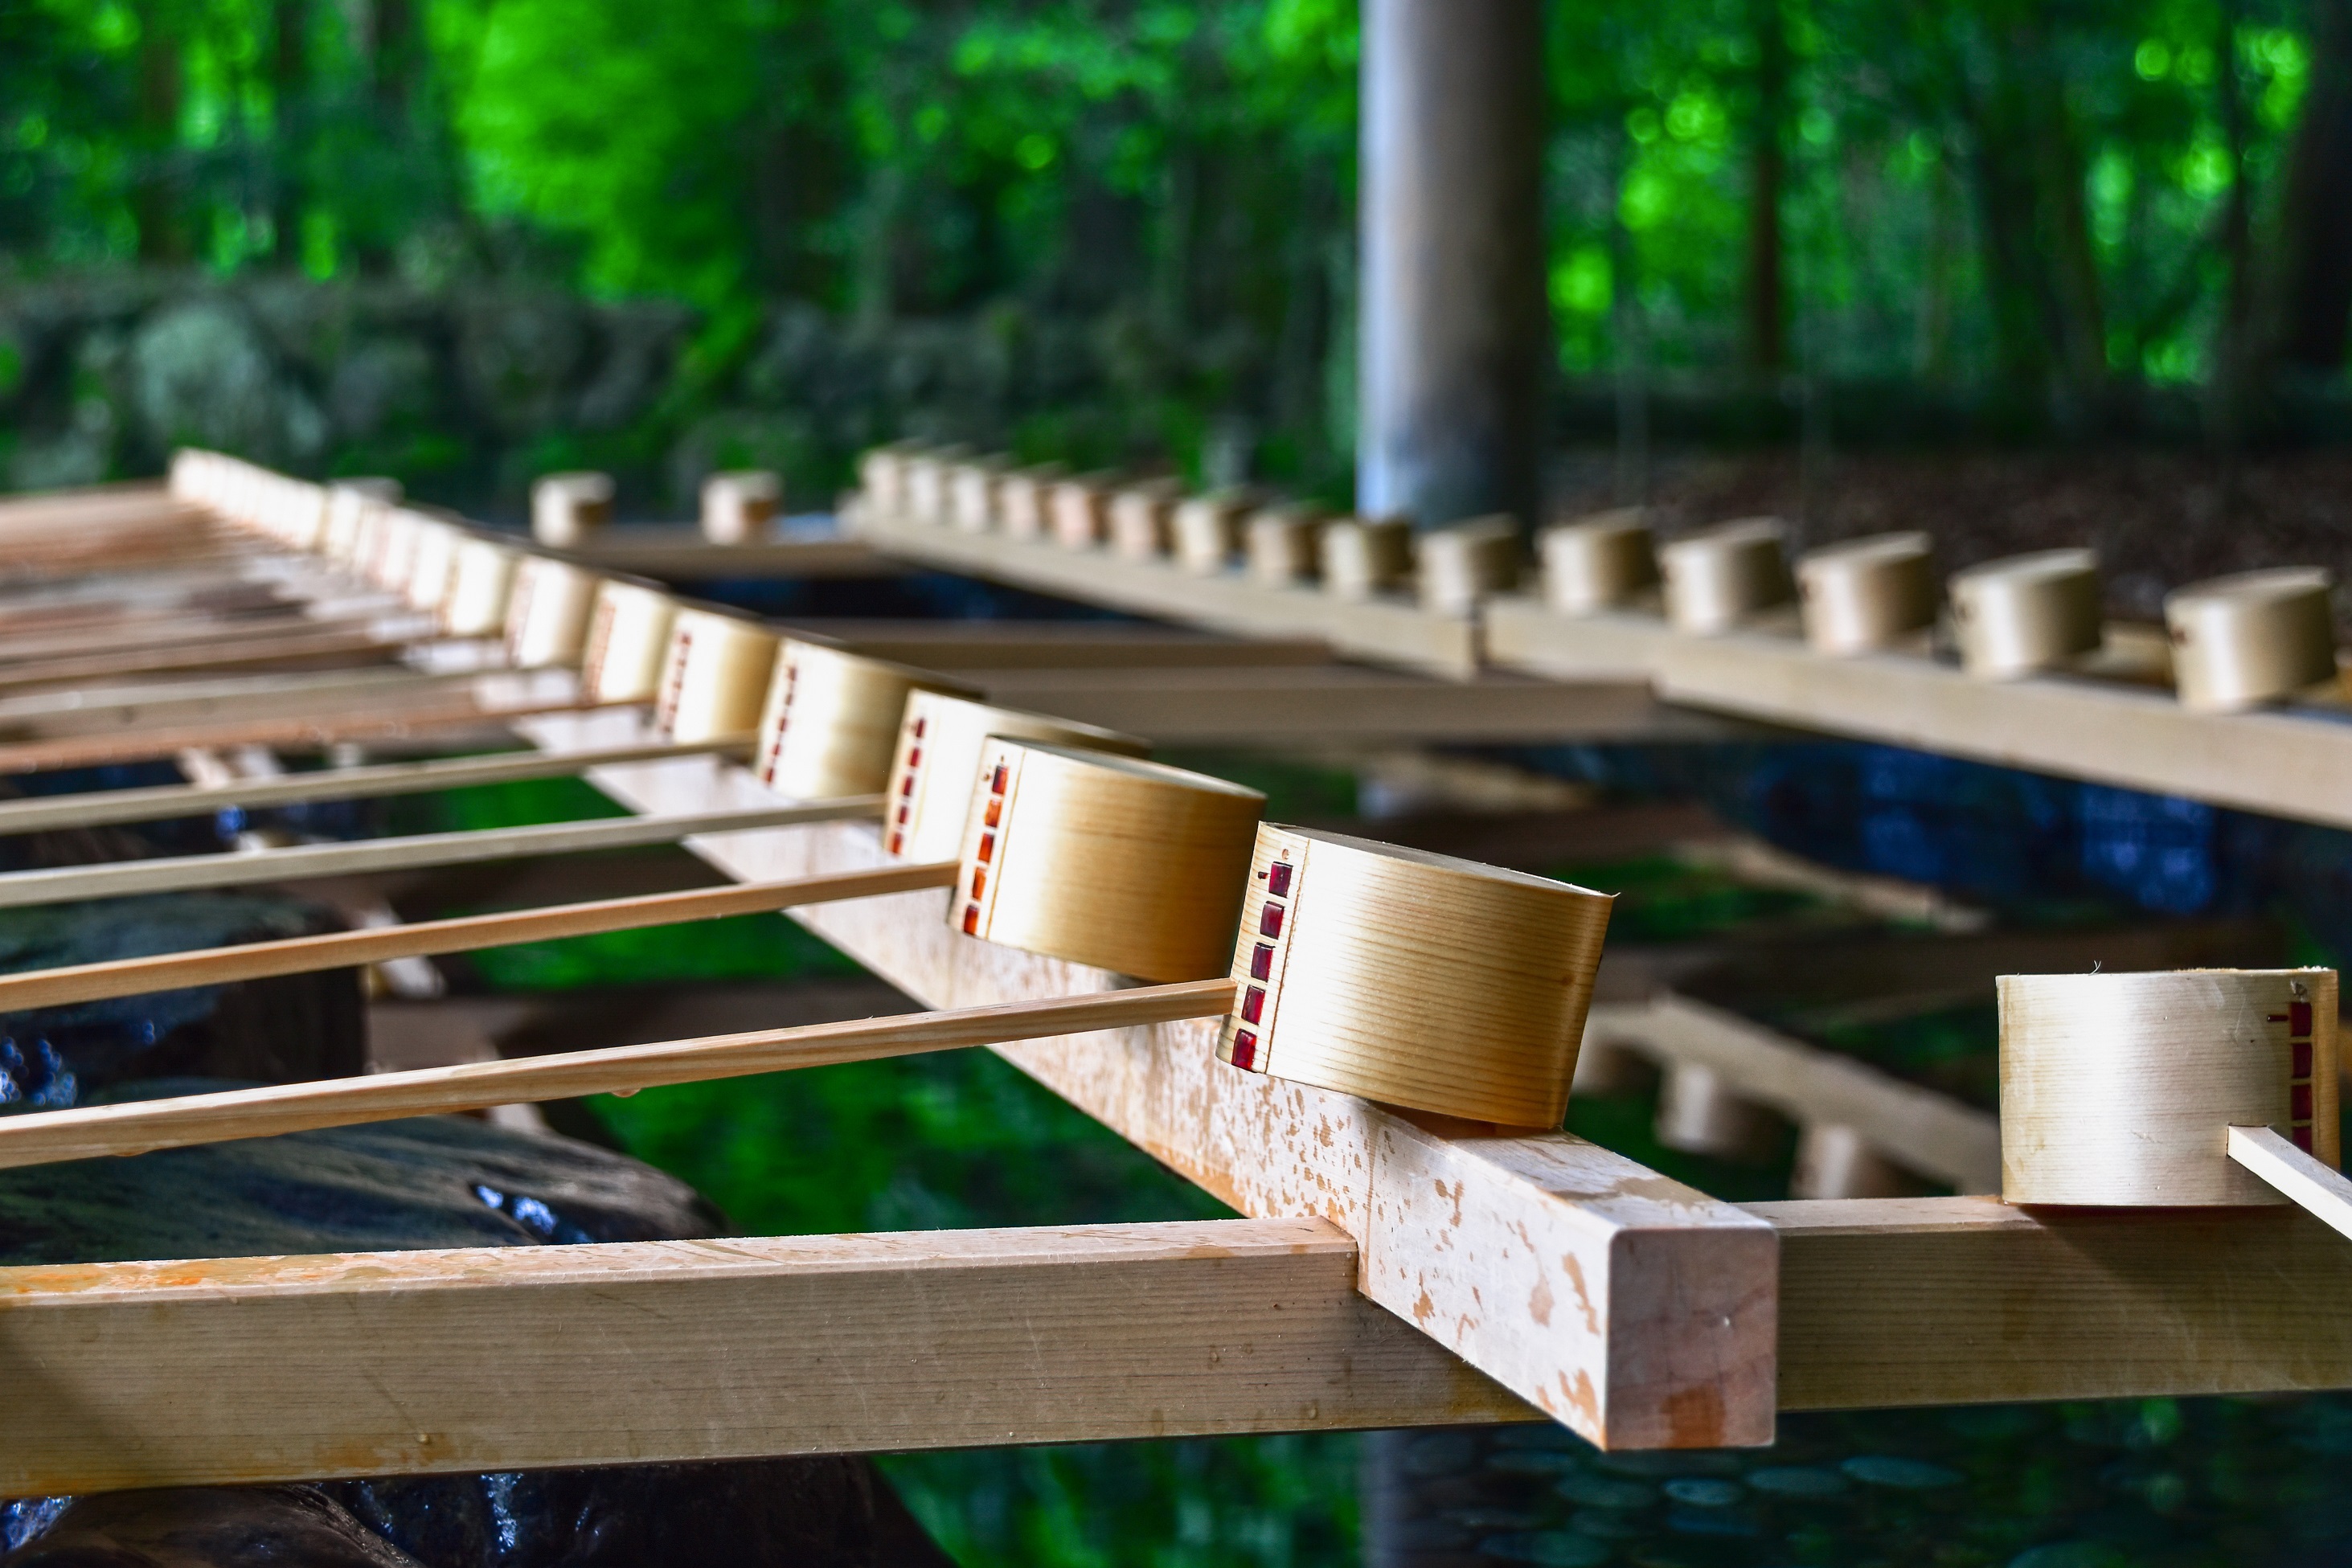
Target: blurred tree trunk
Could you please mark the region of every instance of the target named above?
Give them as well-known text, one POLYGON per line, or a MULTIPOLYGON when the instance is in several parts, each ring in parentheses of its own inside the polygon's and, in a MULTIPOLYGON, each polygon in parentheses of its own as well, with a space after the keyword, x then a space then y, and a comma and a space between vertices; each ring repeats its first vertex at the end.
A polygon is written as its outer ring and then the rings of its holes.
POLYGON ((1991 30, 1985 53, 1991 81, 1979 89, 1964 63, 1953 72, 1961 114, 1971 133, 1978 212, 2003 373, 2021 385, 2043 382, 2053 371, 2077 393, 2095 393, 2106 381, 2102 290, 2088 221, 2085 158, 2080 135, 2036 13, 2022 9, 1991 30))
POLYGON ((2078 131, 2065 99, 2063 83, 2038 70, 2034 96, 2036 110, 2035 161, 2053 303, 2052 317, 2068 378, 2078 390, 2093 390, 2106 380, 2106 359, 2101 282, 2089 225, 2086 189, 2087 163, 2078 131))
POLYGON ((137 87, 136 170, 131 183, 131 204, 138 233, 138 256, 143 263, 185 262, 191 252, 185 214, 181 211, 178 159, 178 130, 184 87, 181 55, 183 43, 170 0, 150 0, 138 10, 141 28, 136 55, 137 87))
POLYGON ((2231 181, 2222 215, 2226 273, 2222 308, 2209 391, 2210 433, 2222 464, 2221 519, 2227 523, 2237 510, 2248 365, 2248 320, 2252 269, 2251 212, 2246 160, 2247 130, 2236 43, 2240 16, 2238 0, 2220 0, 2216 46, 2219 111, 2230 162, 2231 181))
POLYGON ((368 9, 368 57, 373 88, 380 109, 394 131, 404 130, 411 110, 410 99, 420 64, 415 13, 410 0, 372 0, 368 9))
POLYGON ((2281 228, 2283 270, 2278 313, 2277 352, 2284 365, 2321 373, 2344 369, 2352 325, 2352 0, 2312 0, 2312 67, 2301 120, 2290 152, 2281 228))
POLYGON ((306 197, 304 167, 310 120, 309 0, 274 0, 272 7, 272 50, 270 62, 273 116, 271 214, 274 255, 282 263, 300 256, 299 225, 306 197))
POLYGON ((1745 357, 1748 371, 1760 379, 1779 372, 1786 364, 1786 314, 1782 204, 1786 172, 1785 136, 1788 118, 1790 59, 1786 27, 1779 0, 1751 0, 1751 15, 1758 47, 1756 118, 1751 131, 1748 225, 1745 299, 1745 357))
MULTIPOLYGON (((366 63, 379 134, 410 179, 428 180, 429 156, 416 122, 415 98, 423 66, 416 15, 411 0, 368 0, 365 28, 366 63)), ((392 272, 404 215, 364 214, 378 221, 355 223, 350 236, 352 256, 362 273, 380 276, 392 272)))

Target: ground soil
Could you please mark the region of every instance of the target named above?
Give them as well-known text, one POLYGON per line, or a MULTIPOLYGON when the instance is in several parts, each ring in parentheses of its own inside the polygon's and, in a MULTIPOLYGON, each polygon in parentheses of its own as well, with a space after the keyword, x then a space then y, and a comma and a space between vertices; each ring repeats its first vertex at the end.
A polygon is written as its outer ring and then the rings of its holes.
MULTIPOLYGON (((2352 449, 2247 458, 2231 483, 2219 459, 2202 452, 2073 452, 1834 455, 1816 463, 1810 483, 1797 454, 1782 451, 1735 455, 1660 455, 1652 467, 1649 499, 1659 510, 1662 537, 1736 517, 1772 513, 1789 519, 1801 546, 1903 528, 1929 532, 1947 570, 2029 549, 2088 544, 2101 552, 2113 612, 2154 620, 2166 591, 2209 576, 2268 566, 2323 565, 2342 583, 2352 580, 2352 449)), ((1613 454, 1578 453, 1555 470, 1556 510, 1565 517, 1617 504, 1613 454)), ((2339 620, 2352 621, 2352 600, 2339 588, 2339 620)))

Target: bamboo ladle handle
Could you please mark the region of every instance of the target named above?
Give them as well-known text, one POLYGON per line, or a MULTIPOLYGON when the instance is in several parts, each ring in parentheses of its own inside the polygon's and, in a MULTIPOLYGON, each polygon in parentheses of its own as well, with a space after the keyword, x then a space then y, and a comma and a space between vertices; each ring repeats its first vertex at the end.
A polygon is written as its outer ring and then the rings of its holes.
POLYGON ((373 873, 668 843, 697 835, 879 816, 885 798, 868 795, 822 801, 778 804, 686 814, 604 819, 125 862, 0 873, 0 909, 91 899, 373 873))
POLYGON ((2347 1239, 2352 1237, 2352 1181, 2269 1126, 2231 1125, 2227 1133, 2228 1157, 2347 1239))
POLYGON ((1221 1016, 1232 1007, 1234 985, 1221 978, 1033 1001, 710 1037, 126 1103, 0 1117, 0 1168, 112 1155, 595 1093, 630 1093, 641 1089, 1023 1040, 1221 1016))
POLYGON ((894 865, 879 870, 587 902, 128 958, 0 976, 0 1014, 192 987, 214 985, 588 935, 634 929, 954 885, 958 862, 894 865))
POLYGON ((651 743, 568 752, 532 751, 336 768, 225 783, 159 786, 0 802, 0 835, 198 816, 230 807, 255 809, 330 800, 347 800, 428 792, 476 785, 572 776, 602 766, 717 754, 740 756, 749 753, 749 736, 690 743, 651 743))

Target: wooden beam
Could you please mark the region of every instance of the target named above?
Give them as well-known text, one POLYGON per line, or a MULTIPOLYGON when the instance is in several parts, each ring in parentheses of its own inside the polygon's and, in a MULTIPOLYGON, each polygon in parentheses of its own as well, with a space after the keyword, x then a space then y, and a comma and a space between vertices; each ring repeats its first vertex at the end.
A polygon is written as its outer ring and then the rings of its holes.
POLYGON ((1640 683, 1565 685, 1496 674, 1450 681, 1348 664, 1249 668, 965 671, 994 702, 1138 734, 1161 744, 1275 743, 1303 746, 1350 742, 1549 742, 1725 738, 1745 731, 1704 716, 1663 707, 1640 683))
POLYGON ((1072 549, 1046 541, 964 532, 868 514, 858 520, 859 535, 879 550, 924 564, 1242 635, 1318 636, 1341 652, 1378 663, 1465 678, 1481 664, 1479 629, 1475 620, 1433 613, 1405 600, 1345 601, 1311 587, 1273 587, 1250 580, 1237 572, 1211 577, 1188 574, 1170 560, 1140 561, 1118 556, 1105 549, 1072 549))
POLYGON ((1335 657, 1329 645, 1319 638, 1298 636, 1232 638, 1187 628, 1136 622, 908 620, 794 617, 785 623, 787 632, 802 632, 845 644, 855 652, 933 670, 1100 669, 1141 667, 1167 670, 1198 667, 1321 664, 1335 657))
POLYGON ((855 538, 783 538, 733 545, 713 544, 695 527, 625 525, 590 535, 562 552, 569 558, 597 569, 667 580, 710 580, 727 579, 870 578, 901 575, 906 567, 855 538))
POLYGON ((2336 706, 2230 713, 2189 712, 2168 691, 2135 682, 2053 675, 2003 682, 1979 680, 1923 655, 1898 653, 1825 657, 1793 637, 1744 632, 1706 638, 1677 635, 1654 618, 1617 615, 1577 619, 1557 616, 1527 600, 1497 601, 1487 612, 1489 647, 1498 663, 1572 679, 1637 657, 1655 679, 1660 698, 1766 720, 2335 826, 2352 827, 2352 795, 2341 787, 2352 767, 2352 713, 2336 706))
MULTIPOLYGON (((1766 1443, 1772 1437, 1775 1249, 1771 1231, 1738 1211, 1599 1147, 1565 1135, 1499 1135, 1392 1113, 1354 1098, 1221 1067, 1213 1059, 1214 1024, 1203 1020, 998 1048, 1001 1054, 1189 1179, 1255 1218, 1327 1218, 1360 1241, 1363 1292, 1580 1434, 1613 1448, 1713 1447, 1766 1443)), ((954 1007, 1104 990, 1119 982, 1108 973, 992 946, 950 929, 944 894, 919 892, 803 914, 802 923, 926 1006, 954 1007)), ((882 864, 873 831, 818 828, 688 842, 728 875, 754 882, 882 864)), ((590 780, 635 810, 656 813, 727 804, 760 789, 745 771, 726 768, 689 780, 675 770, 623 766, 592 771, 590 780)), ((518 728, 551 748, 625 743, 633 719, 609 715, 525 720, 518 728)))
POLYGON ((577 853, 680 841, 696 836, 856 816, 879 817, 881 796, 847 797, 833 801, 794 803, 768 793, 764 805, 753 800, 725 810, 593 820, 330 843, 0 873, 0 909, 134 894, 367 874, 550 854, 577 853))
POLYGON ((0 1445, 0 1496, 59 1495, 124 1489, 1035 1443, 1486 1422, 1531 1416, 1525 1406, 1354 1292, 1358 1252, 1343 1233, 1315 1220, 1235 1221, 426 1251, 0 1269, 0 1376, 12 1391, 7 1442, 0 1445))
POLYGON ((2299 1208, 2025 1211, 1987 1197, 1757 1204, 1748 1211, 1771 1221, 1781 1238, 1780 1392, 1781 1407, 1794 1410, 2352 1388, 2351 1244, 2299 1208))

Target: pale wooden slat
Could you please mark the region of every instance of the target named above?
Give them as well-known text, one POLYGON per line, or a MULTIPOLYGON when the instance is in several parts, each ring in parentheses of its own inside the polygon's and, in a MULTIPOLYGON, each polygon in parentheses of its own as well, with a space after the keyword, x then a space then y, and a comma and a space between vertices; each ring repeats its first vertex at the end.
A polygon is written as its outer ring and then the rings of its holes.
POLYGON ((2228 1129, 2228 1154, 2232 1159, 2341 1235, 2352 1239, 2352 1181, 2333 1166, 2305 1152, 2271 1127, 2233 1125, 2228 1129))
POLYGON ((188 750, 257 746, 284 749, 319 749, 341 742, 394 743, 432 736, 443 744, 466 731, 470 743, 495 745, 506 737, 505 723, 517 716, 579 710, 587 706, 572 691, 527 687, 512 697, 486 702, 478 687, 448 694, 425 694, 421 701, 352 706, 345 711, 274 718, 254 716, 194 725, 110 727, 47 738, 0 743, 0 774, 35 772, 173 757, 188 750))
POLYGON ((0 666, 0 690, 17 691, 125 676, 267 667, 363 667, 396 658, 400 645, 365 626, 338 627, 320 625, 297 636, 269 636, 56 658, 0 666))
POLYGON ((247 717, 282 716, 289 713, 342 714, 357 707, 413 701, 431 694, 463 691, 473 685, 516 687, 576 685, 576 678, 564 670, 489 674, 475 669, 434 673, 402 665, 275 674, 166 676, 82 686, 65 692, 33 692, 0 696, 0 728, 27 727, 43 736, 247 717))
POLYGON ((668 843, 691 836, 878 815, 884 799, 877 795, 805 803, 784 802, 771 795, 766 802, 670 817, 633 817, 431 834, 36 870, 0 874, 0 907, 18 907, 143 894, 362 874, 668 843))
POLYGON ((7 1440, 0 1445, 0 1496, 60 1495, 120 1489, 1031 1443, 1433 1425, 1526 1418, 1526 1406, 1355 1292, 1356 1248, 1337 1229, 1313 1220, 1234 1221, 454 1250, 0 1270, 0 1380, 11 1390, 7 1440))
POLYGON ((428 792, 480 785, 575 776, 590 766, 740 752, 748 743, 738 737, 690 743, 649 742, 578 757, 561 757, 536 750, 329 769, 219 783, 150 787, 0 802, 0 835, 205 815, 229 807, 255 810, 318 801, 362 800, 428 792))
POLYGON ((0 1168, 89 1158, 596 1093, 629 1093, 646 1088, 947 1050, 1067 1030, 1107 1030, 1223 1014, 1233 1005, 1233 982, 1218 979, 913 1015, 547 1055, 0 1117, 0 1168))
MULTIPOLYGON (((1772 1435, 1776 1242, 1768 1226, 1620 1156, 1567 1135, 1487 1137, 1395 1114, 1357 1099, 1224 1068, 1213 1060, 1214 1026, 1206 1020, 1002 1048, 1009 1060, 1161 1161, 1249 1215, 1326 1217, 1360 1241, 1365 1293, 1580 1433, 1616 1447, 1706 1447, 1768 1442, 1772 1435)), ((942 893, 866 900, 797 917, 877 975, 933 1007, 1103 990, 1114 976, 967 939, 947 926, 942 893)), ((820 828, 689 841, 687 846, 735 878, 762 881, 880 864, 872 831, 820 828)), ((625 765, 594 770, 589 779, 635 810, 663 811, 733 800, 759 787, 738 768, 693 779, 625 765)), ((629 736, 627 715, 525 720, 518 728, 550 747, 616 744, 629 736)))
POLYGON ((954 883, 957 862, 905 864, 870 873, 782 883, 728 885, 337 932, 278 940, 0 975, 0 1013, 186 988, 359 966, 532 942, 781 910, 795 904, 867 896, 954 883))

